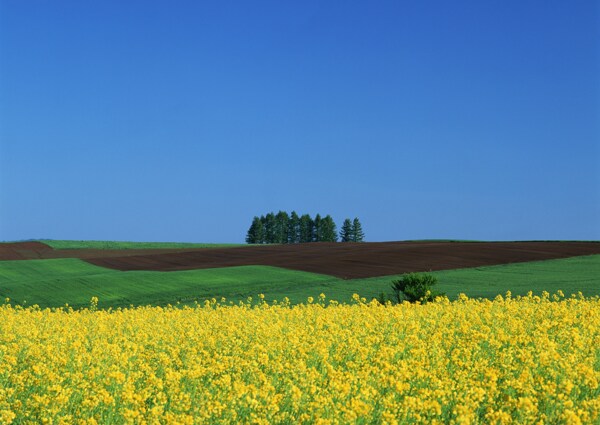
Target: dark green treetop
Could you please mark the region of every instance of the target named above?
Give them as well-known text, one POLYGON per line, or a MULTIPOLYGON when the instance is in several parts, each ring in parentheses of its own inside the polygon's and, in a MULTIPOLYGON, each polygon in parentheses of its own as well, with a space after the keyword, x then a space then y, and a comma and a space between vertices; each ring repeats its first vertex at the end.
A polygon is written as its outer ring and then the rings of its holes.
MULTIPOLYGON (((253 218, 252 223, 247 232, 246 239, 247 243, 255 244, 260 243, 277 244, 317 242, 336 242, 338 238, 337 227, 331 215, 323 216, 316 214, 314 221, 308 213, 300 216, 294 211, 290 214, 280 210, 277 214, 273 212, 253 218)), ((355 218, 353 222, 346 218, 339 236, 343 242, 355 241, 359 242, 363 240, 364 234, 359 219, 355 218)))
POLYGON ((257 244, 264 243, 263 224, 258 216, 255 216, 249 229, 246 238, 246 242, 250 244, 257 244))
POLYGON ((313 228, 313 241, 317 242, 321 240, 322 240, 322 219, 319 213, 317 213, 313 222, 314 223, 313 228))
POLYGON ((265 243, 276 243, 276 224, 275 213, 271 212, 266 215, 264 221, 264 237, 265 243))
POLYGON ((348 218, 346 218, 343 223, 340 233, 340 236, 341 242, 350 242, 352 239, 352 221, 348 218))
POLYGON ((288 243, 296 243, 300 242, 300 218, 296 211, 291 211, 290 218, 288 222, 288 243))
POLYGON ((320 241, 327 242, 336 242, 338 238, 336 226, 334 221, 330 215, 326 215, 321 221, 320 226, 320 241))
POLYGON ((354 218, 352 225, 351 236, 352 234, 351 240, 354 242, 363 242, 364 240, 364 233, 362 229, 362 226, 358 218, 354 218))
POLYGON ((312 219, 309 214, 305 214, 300 217, 300 227, 299 225, 300 234, 299 243, 313 242, 313 233, 314 223, 312 219))
POLYGON ((288 243, 289 217, 288 213, 280 210, 275 217, 275 243, 288 243))

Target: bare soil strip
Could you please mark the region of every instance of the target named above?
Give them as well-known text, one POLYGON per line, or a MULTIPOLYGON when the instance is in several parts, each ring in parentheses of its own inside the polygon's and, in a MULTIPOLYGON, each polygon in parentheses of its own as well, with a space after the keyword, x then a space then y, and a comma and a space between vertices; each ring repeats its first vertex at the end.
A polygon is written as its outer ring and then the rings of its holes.
POLYGON ((54 250, 49 246, 39 242, 18 242, 16 243, 0 243, 0 260, 17 260, 40 259, 47 258, 45 257, 54 250))
POLYGON ((443 270, 562 258, 585 255, 600 254, 600 243, 594 242, 388 242, 366 243, 319 243, 238 247, 213 249, 205 248, 118 250, 84 249, 55 250, 42 243, 32 242, 0 244, 0 260, 34 259, 39 258, 80 258, 99 266, 120 270, 141 270, 168 271, 213 268, 246 265, 266 265, 330 275, 346 279, 362 278, 398 274, 409 272, 443 270))
MULTIPOLYGON (((0 243, 0 261, 5 260, 20 260, 43 259, 68 258, 78 258, 83 259, 109 257, 123 257, 141 255, 152 255, 172 253, 188 252, 191 248, 127 249, 92 249, 88 248, 82 249, 55 249, 43 243, 33 241, 31 242, 0 243)), ((192 248, 195 249, 205 249, 203 248, 192 248)))

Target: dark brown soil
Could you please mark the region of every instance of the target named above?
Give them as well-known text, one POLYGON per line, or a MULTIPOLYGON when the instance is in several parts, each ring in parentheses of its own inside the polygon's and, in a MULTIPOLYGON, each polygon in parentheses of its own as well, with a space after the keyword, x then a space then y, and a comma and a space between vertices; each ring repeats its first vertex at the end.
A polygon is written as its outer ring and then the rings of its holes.
POLYGON ((45 258, 54 250, 49 246, 39 242, 19 242, 17 243, 0 243, 0 260, 17 260, 38 259, 45 258))
POLYGON ((600 243, 594 242, 392 242, 370 243, 321 243, 257 246, 211 249, 206 248, 118 250, 81 249, 55 250, 37 241, 23 243, 0 244, 0 260, 46 258, 80 258, 99 266, 122 270, 144 270, 169 271, 249 265, 267 265, 330 275, 346 279, 388 275, 417 271, 430 271, 562 258, 585 255, 600 254, 600 243))
POLYGON ((0 243, 0 261, 5 260, 55 259, 56 258, 78 258, 82 259, 112 257, 124 257, 140 255, 147 255, 170 254, 189 251, 189 248, 185 248, 168 249, 164 248, 160 249, 61 249, 55 249, 41 242, 19 242, 15 243, 0 243))

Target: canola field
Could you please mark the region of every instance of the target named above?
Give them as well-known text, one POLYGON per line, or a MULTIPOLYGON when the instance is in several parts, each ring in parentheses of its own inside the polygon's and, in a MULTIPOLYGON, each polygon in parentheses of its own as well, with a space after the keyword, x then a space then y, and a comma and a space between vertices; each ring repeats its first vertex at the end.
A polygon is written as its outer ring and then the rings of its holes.
POLYGON ((426 304, 381 305, 355 296, 350 305, 327 301, 324 295, 300 305, 265 302, 263 298, 234 305, 214 300, 195 307, 141 307, 99 311, 96 298, 83 310, 24 308, 7 303, 0 307, 0 423, 97 424, 193 424, 197 423, 314 424, 354 423, 557 424, 600 423, 600 297, 548 295, 511 298, 509 293, 492 301, 468 299, 464 294, 452 302, 445 298, 426 304))

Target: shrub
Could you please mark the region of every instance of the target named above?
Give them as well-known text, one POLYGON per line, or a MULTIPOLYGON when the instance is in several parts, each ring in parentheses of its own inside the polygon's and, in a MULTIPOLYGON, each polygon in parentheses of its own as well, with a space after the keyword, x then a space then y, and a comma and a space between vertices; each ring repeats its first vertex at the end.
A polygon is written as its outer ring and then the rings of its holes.
POLYGON ((387 294, 383 292, 381 292, 377 298, 377 301, 382 305, 387 305, 388 303, 395 304, 395 297, 391 297, 387 294))
POLYGON ((438 283, 437 278, 431 274, 421 273, 411 273, 404 275, 399 279, 392 282, 392 286, 397 302, 407 301, 412 302, 424 302, 422 303, 433 301, 436 297, 446 295, 443 293, 435 291, 432 287, 438 283))

